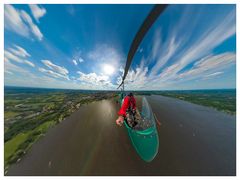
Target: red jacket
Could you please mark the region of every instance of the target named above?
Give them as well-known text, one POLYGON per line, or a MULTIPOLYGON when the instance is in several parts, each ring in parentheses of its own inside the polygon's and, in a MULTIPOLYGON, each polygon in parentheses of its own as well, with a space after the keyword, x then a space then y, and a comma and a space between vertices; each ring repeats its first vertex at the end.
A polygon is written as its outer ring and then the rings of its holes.
POLYGON ((123 103, 118 113, 118 115, 124 116, 124 117, 126 116, 126 112, 129 107, 132 107, 132 110, 136 110, 136 101, 133 95, 131 98, 130 96, 126 96, 124 99, 123 103))

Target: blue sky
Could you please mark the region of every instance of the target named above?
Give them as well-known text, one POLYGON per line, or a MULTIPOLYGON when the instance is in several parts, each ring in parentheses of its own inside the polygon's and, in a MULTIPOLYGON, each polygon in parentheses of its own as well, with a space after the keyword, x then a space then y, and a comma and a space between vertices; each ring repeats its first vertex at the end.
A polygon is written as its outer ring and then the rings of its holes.
MULTIPOLYGON (((153 5, 5 5, 4 12, 4 39, 4 84, 14 86, 83 89, 116 89, 121 80, 129 48, 136 33, 153 5)), ((133 59, 132 65, 126 79, 126 89, 141 90, 196 89, 236 88, 236 5, 170 5, 158 19, 146 35, 133 59)))

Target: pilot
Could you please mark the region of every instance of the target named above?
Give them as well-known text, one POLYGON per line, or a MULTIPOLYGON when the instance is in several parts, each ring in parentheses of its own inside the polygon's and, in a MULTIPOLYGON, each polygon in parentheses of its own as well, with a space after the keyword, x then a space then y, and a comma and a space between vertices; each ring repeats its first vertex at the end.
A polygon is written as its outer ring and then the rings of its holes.
POLYGON ((122 126, 124 119, 126 119, 128 124, 130 127, 134 127, 137 123, 134 119, 135 119, 134 117, 136 113, 136 100, 132 92, 131 92, 126 96, 125 97, 123 103, 118 113, 119 116, 117 120, 116 119, 116 124, 120 126, 122 126))

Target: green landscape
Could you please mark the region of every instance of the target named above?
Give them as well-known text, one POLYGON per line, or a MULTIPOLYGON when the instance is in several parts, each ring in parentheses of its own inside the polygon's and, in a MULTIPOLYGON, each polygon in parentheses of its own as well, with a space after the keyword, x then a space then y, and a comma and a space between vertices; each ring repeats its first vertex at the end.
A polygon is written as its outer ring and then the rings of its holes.
POLYGON ((234 90, 197 90, 193 91, 168 91, 157 93, 158 94, 165 96, 176 98, 186 101, 196 104, 197 104, 210 107, 215 109, 219 111, 222 111, 229 114, 235 115, 236 113, 236 91, 234 90))
POLYGON ((135 94, 142 95, 160 95, 175 98, 204 106, 210 107, 215 109, 229 114, 234 115, 236 114, 236 90, 234 89, 219 89, 215 90, 182 90, 154 91, 136 91, 135 94))
POLYGON ((22 156, 31 148, 32 144, 45 134, 49 128, 61 122, 73 112, 77 110, 81 106, 88 103, 105 99, 112 98, 116 95, 110 92, 81 93, 77 91, 73 91, 39 92, 16 92, 9 91, 5 92, 4 101, 4 160, 5 170, 7 170, 10 165, 21 160, 22 156))

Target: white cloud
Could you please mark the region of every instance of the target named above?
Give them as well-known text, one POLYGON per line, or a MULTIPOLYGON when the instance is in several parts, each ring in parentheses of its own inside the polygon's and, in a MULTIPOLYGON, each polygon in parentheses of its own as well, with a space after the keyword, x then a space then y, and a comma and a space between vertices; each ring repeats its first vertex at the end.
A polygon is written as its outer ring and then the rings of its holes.
MULTIPOLYGON (((42 74, 44 75, 38 74, 36 74, 21 68, 22 67, 20 67, 13 65, 14 66, 13 71, 10 71, 10 69, 5 70, 4 81, 5 85, 23 86, 30 87, 37 87, 62 88, 67 88, 65 87, 74 88, 78 88, 78 85, 75 83, 68 81, 64 81, 63 78, 57 78, 53 77, 47 73, 42 74), (14 72, 14 73, 11 74, 6 71, 14 72), (20 69, 18 69, 16 71, 16 67, 20 69)), ((7 60, 6 63, 8 63, 7 60)), ((9 67, 11 66, 6 66, 9 67)))
MULTIPOLYGON (((143 58, 139 67, 138 67, 134 70, 135 69, 130 69, 128 73, 124 82, 126 86, 125 85, 126 89, 138 89, 145 88, 145 85, 149 79, 148 78, 148 74, 147 76, 148 71, 148 67, 144 66, 144 63, 145 59, 143 58)), ((122 77, 124 73, 124 69, 122 68, 121 68, 118 70, 122 73, 117 79, 117 84, 119 85, 122 81, 122 77)))
POLYGON ((206 77, 210 77, 217 76, 224 73, 225 72, 217 72, 203 76, 206 77))
POLYGON ((215 72, 210 74, 204 75, 202 76, 202 80, 208 80, 219 76, 225 72, 219 71, 221 72, 215 72))
POLYGON ((68 71, 65 67, 59 66, 53 63, 49 60, 41 60, 44 65, 60 74, 65 75, 65 76, 68 75, 69 72, 68 71))
POLYGON ((112 89, 114 86, 110 81, 108 76, 104 75, 97 75, 96 73, 92 73, 86 74, 79 71, 77 73, 80 75, 78 79, 80 81, 86 86, 92 89, 112 89))
POLYGON ((23 63, 23 60, 21 59, 17 56, 16 56, 10 52, 6 50, 4 50, 4 57, 8 59, 19 63, 23 63))
MULTIPOLYGON (((231 10, 225 17, 216 19, 213 24, 209 23, 209 26, 204 29, 204 30, 200 36, 198 36, 197 40, 187 47, 181 50, 181 54, 177 61, 176 60, 176 65, 174 69, 169 76, 174 76, 178 72, 188 65, 188 64, 193 62, 199 58, 203 57, 210 53, 213 49, 232 36, 236 33, 235 20, 235 10, 231 10)), ((180 54, 174 54, 175 56, 180 54)))
POLYGON ((127 85, 129 89, 139 89, 144 88, 145 85, 147 81, 147 77, 148 67, 144 67, 140 68, 141 67, 137 68, 136 68, 135 72, 134 70, 130 70, 130 71, 127 76, 125 80, 125 84, 127 85))
POLYGON ((72 83, 68 81, 63 81, 63 80, 59 78, 57 79, 50 76, 46 75, 45 74, 41 76, 39 75, 34 75, 36 74, 29 72, 25 72, 27 73, 10 74, 6 73, 4 77, 5 81, 4 80, 5 85, 24 86, 28 87, 32 87, 57 88, 64 88, 68 87, 73 88, 77 88, 77 84, 72 83), (27 78, 27 82, 26 80, 27 78))
POLYGON ((185 82, 190 82, 190 80, 202 79, 207 79, 216 77, 221 74, 223 73, 221 72, 230 68, 235 65, 236 61, 236 54, 232 53, 221 53, 223 54, 215 55, 209 55, 201 59, 193 64, 193 67, 178 74, 175 74, 175 68, 178 67, 178 64, 174 64, 165 69, 166 70, 159 75, 161 76, 148 76, 146 82, 145 87, 151 87, 150 89, 173 88, 178 89, 174 87, 177 84, 185 82))
POLYGON ((6 70, 3 71, 8 74, 12 75, 14 74, 10 71, 6 70))
MULTIPOLYGON (((234 65, 236 60, 236 54, 234 53, 221 53, 223 54, 207 56, 196 62, 191 69, 179 74, 178 78, 192 79, 203 75, 207 73, 212 73, 217 71, 222 70, 229 68, 229 66, 234 65)), ((216 76, 216 73, 215 74, 216 76)))
MULTIPOLYGON (((180 46, 180 42, 176 42, 176 40, 174 36, 173 35, 165 45, 164 43, 164 46, 161 51, 159 50, 161 48, 159 47, 158 47, 159 49, 155 48, 157 49, 153 49, 153 55, 152 59, 158 58, 155 60, 157 60, 154 66, 151 71, 151 75, 156 75, 158 73, 159 69, 163 67, 169 60, 169 59, 175 55, 176 55, 176 52, 180 46), (160 54, 159 51, 161 52, 160 54), (158 52, 158 56, 157 55, 158 52)), ((155 39, 156 42, 160 41, 159 39, 155 39)), ((154 47, 156 46, 155 44, 154 47)), ((159 36, 158 38, 160 38, 159 36)))
POLYGON ((5 62, 4 64, 6 68, 3 70, 5 71, 4 78, 4 84, 6 85, 23 86, 30 87, 59 88, 66 88, 79 89, 79 88, 83 89, 85 88, 80 85, 79 86, 79 82, 66 80, 66 77, 64 77, 60 74, 56 74, 53 72, 49 72, 45 69, 44 71, 42 68, 40 72, 43 71, 43 74, 34 72, 31 72, 13 64, 5 58, 5 62))
MULTIPOLYGON (((146 63, 151 65, 151 69, 148 69, 148 73, 143 75, 145 84, 144 88, 152 88, 159 89, 163 87, 173 86, 180 81, 182 82, 194 79, 195 78, 201 78, 205 75, 209 75, 215 73, 216 71, 220 72, 232 67, 231 65, 235 64, 235 53, 226 53, 215 55, 213 55, 213 50, 236 33, 236 18, 235 16, 236 12, 234 8, 225 10, 219 14, 212 14, 208 24, 199 24, 199 22, 204 15, 207 20, 210 17, 200 8, 195 8, 198 6, 186 6, 186 8, 184 7, 182 16, 176 24, 170 26, 168 34, 164 41, 162 39, 163 35, 160 30, 161 25, 158 25, 154 32, 152 43, 147 43, 148 47, 143 47, 146 49, 151 48, 146 59, 146 63), (202 60, 195 64, 192 69, 186 68, 199 59, 202 60), (196 9, 200 16, 189 16, 189 14, 195 14, 196 9)), ((140 72, 145 72, 143 67, 140 72)), ((218 75, 213 75, 210 77, 215 77, 218 75)))
MULTIPOLYGON (((92 65, 91 70, 98 74, 106 74, 106 70, 104 65, 108 65, 112 67, 114 67, 114 69, 117 69, 122 63, 123 65, 123 60, 125 60, 124 56, 123 56, 119 50, 109 45, 105 44, 99 44, 95 46, 97 47, 96 48, 86 54, 86 57, 88 60, 87 64, 88 63, 90 62, 92 65)), ((116 78, 119 74, 119 72, 118 71, 114 71, 111 75, 111 78, 116 78)), ((125 61, 124 62, 125 64, 125 61)))
POLYGON ((39 71, 44 73, 52 77, 57 78, 62 78, 68 80, 70 80, 68 76, 68 72, 69 73, 67 69, 61 66, 59 66, 53 63, 49 60, 41 60, 42 63, 50 69, 39 68, 39 71))
POLYGON ((79 71, 77 73, 80 75, 79 80, 81 81, 90 82, 88 83, 93 83, 93 84, 95 83, 104 82, 108 81, 109 77, 104 75, 102 75, 98 76, 96 73, 92 73, 86 74, 79 71))
POLYGON ((26 50, 19 46, 15 45, 14 44, 15 48, 16 49, 12 48, 9 48, 9 52, 10 50, 14 55, 22 57, 30 57, 30 55, 26 50))
POLYGON ((79 59, 79 63, 80 63, 84 62, 83 58, 80 57, 79 59))
POLYGON ((4 50, 4 56, 6 60, 10 60, 18 63, 26 64, 30 66, 35 67, 35 65, 31 62, 25 59, 25 58, 30 56, 30 54, 24 49, 19 46, 15 45, 14 44, 14 49, 13 47, 8 49, 9 50, 4 50))
POLYGON ((4 18, 5 22, 4 26, 5 28, 18 34, 25 37, 29 38, 32 36, 30 36, 31 34, 39 40, 42 40, 43 36, 43 35, 38 27, 33 23, 31 18, 25 11, 21 10, 21 11, 15 8, 11 5, 5 5, 4 18))
MULTIPOLYGON (((134 70, 130 69, 127 76, 125 80, 125 89, 140 90, 149 90, 154 89, 158 90, 162 88, 168 89, 169 87, 174 88, 174 84, 181 82, 185 82, 190 80, 199 79, 204 78, 202 79, 207 79, 214 78, 224 73, 223 71, 228 69, 236 63, 236 53, 223 53, 216 55, 209 55, 201 59, 193 64, 193 67, 179 74, 175 74, 175 68, 179 66, 177 63, 167 67, 160 75, 155 75, 155 76, 148 74, 148 68, 143 64, 144 60, 142 60, 141 65, 134 70)), ((120 84, 122 80, 122 75, 117 78, 117 84, 120 84)), ((123 75, 123 70, 121 67, 121 71, 123 75)))
POLYGON ((154 34, 153 43, 152 52, 150 54, 152 60, 156 59, 157 57, 158 55, 159 57, 160 48, 161 46, 159 45, 163 44, 161 42, 161 34, 159 29, 157 29, 154 34))
POLYGON ((174 63, 176 64, 171 65, 166 68, 165 69, 160 75, 159 77, 161 78, 168 77, 174 73, 176 68, 177 68, 179 64, 178 63, 174 63))
POLYGON ((27 22, 31 30, 31 31, 38 39, 39 40, 41 41, 43 37, 43 35, 39 29, 33 22, 31 18, 26 12, 22 10, 21 13, 21 15, 25 22, 27 22))
POLYGON ((78 63, 83 63, 84 61, 84 59, 80 57, 76 59, 78 59, 79 60, 74 59, 72 60, 75 65, 78 65, 78 63))
POLYGON ((94 50, 89 52, 88 54, 88 58, 102 64, 110 64, 115 67, 118 67, 122 59, 123 59, 120 53, 114 48, 110 46, 105 44, 100 44, 102 45, 97 45, 97 46, 94 50))
POLYGON ((74 59, 73 58, 73 62, 76 66, 78 64, 76 60, 74 59))
POLYGON ((39 19, 45 15, 46 13, 46 9, 45 8, 41 8, 40 6, 34 4, 30 4, 29 6, 31 10, 32 14, 37 22, 39 22, 39 19))
POLYGON ((24 73, 22 74, 29 72, 23 68, 16 65, 12 63, 5 57, 4 60, 4 72, 11 72, 13 74, 12 72, 19 73, 24 73))
POLYGON ((28 26, 24 23, 18 10, 17 10, 11 5, 7 5, 9 4, 5 5, 4 6, 4 26, 5 28, 14 32, 20 35, 25 37, 29 37, 29 30, 28 26))
POLYGON ((35 65, 31 62, 27 60, 24 60, 24 63, 29 65, 30 66, 35 67, 35 65))
POLYGON ((58 73, 51 70, 48 70, 43 68, 39 68, 39 71, 44 73, 55 78, 61 78, 69 80, 70 79, 66 76, 58 73))
POLYGON ((76 65, 77 65, 84 62, 84 59, 82 57, 82 52, 79 47, 76 47, 76 49, 74 51, 72 58, 73 63, 76 65))

